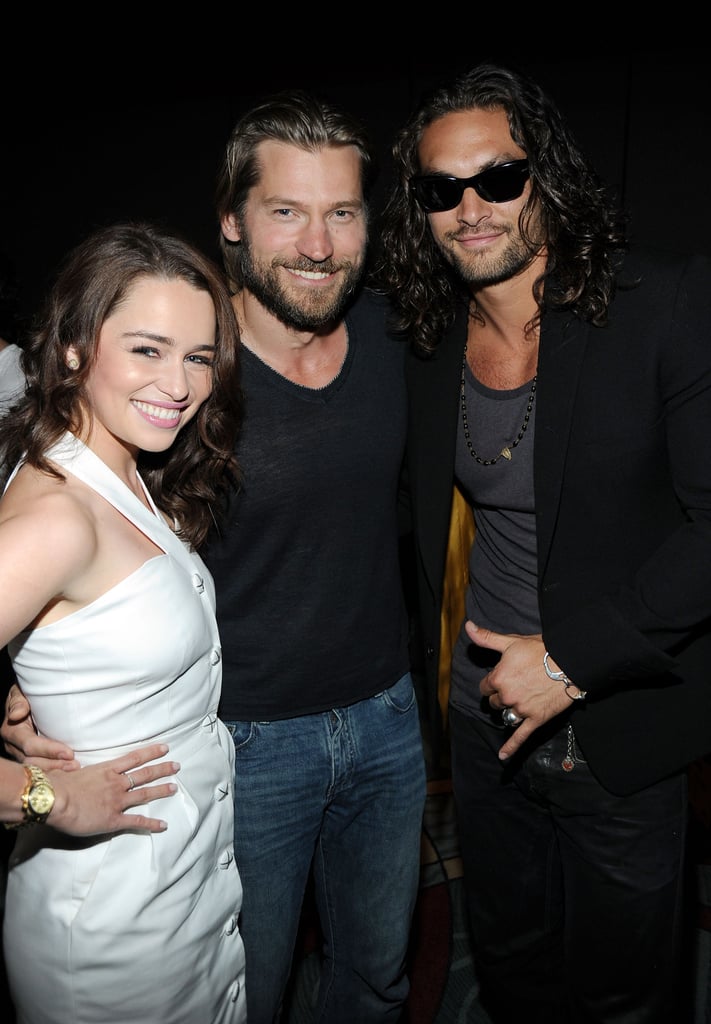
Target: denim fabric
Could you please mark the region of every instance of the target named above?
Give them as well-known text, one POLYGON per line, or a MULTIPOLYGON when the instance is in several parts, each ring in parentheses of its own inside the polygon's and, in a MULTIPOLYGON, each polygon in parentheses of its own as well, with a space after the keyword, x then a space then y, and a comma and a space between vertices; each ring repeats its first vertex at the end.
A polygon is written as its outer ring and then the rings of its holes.
POLYGON ((453 790, 457 809, 466 894, 481 1000, 494 1024, 522 1020, 529 1024, 665 1024, 686 1021, 678 991, 687 801, 687 776, 679 774, 625 798, 602 789, 575 745, 572 771, 561 768, 568 751, 567 727, 552 729, 524 755, 504 764, 495 755, 504 740, 502 728, 450 709, 453 790))
POLYGON ((235 852, 243 886, 241 929, 245 947, 248 1018, 251 1024, 270 1024, 276 1019, 289 975, 304 894, 313 861, 316 899, 324 938, 321 976, 315 1019, 323 1024, 372 1024, 399 1019, 409 988, 404 965, 419 881, 420 839, 426 789, 425 770, 418 711, 411 676, 407 674, 388 690, 350 706, 308 716, 269 722, 227 722, 236 748, 235 852))

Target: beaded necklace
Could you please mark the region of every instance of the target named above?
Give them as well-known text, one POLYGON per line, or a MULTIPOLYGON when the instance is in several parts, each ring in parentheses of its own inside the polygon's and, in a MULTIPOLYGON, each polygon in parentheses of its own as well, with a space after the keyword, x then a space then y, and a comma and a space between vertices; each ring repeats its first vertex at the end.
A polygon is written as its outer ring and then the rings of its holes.
POLYGON ((495 457, 488 459, 484 459, 476 452, 471 441, 468 423, 465 393, 465 371, 467 351, 467 346, 465 343, 462 366, 460 386, 460 402, 465 440, 470 454, 479 465, 488 466, 496 464, 501 457, 509 461, 512 459, 512 452, 524 437, 530 418, 533 407, 537 385, 537 373, 533 378, 523 422, 515 439, 510 445, 505 445, 495 457))

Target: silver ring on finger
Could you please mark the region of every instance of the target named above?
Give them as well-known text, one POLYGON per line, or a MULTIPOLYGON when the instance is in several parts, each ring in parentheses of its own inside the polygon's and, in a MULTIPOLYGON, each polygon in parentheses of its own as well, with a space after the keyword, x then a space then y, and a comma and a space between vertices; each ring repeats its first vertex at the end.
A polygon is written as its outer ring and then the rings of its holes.
POLYGON ((130 773, 126 772, 126 778, 127 778, 129 782, 128 791, 132 791, 135 787, 135 781, 130 773))
POLYGON ((502 710, 502 721, 508 726, 514 728, 521 724, 523 720, 511 707, 504 707, 502 710))

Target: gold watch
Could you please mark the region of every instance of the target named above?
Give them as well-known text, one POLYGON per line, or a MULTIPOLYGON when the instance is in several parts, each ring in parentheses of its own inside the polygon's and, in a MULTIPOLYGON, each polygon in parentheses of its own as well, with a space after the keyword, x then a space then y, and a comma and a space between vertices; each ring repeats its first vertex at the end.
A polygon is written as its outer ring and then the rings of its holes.
POLYGON ((8 824, 7 828, 16 828, 26 825, 45 822, 54 805, 55 799, 54 790, 46 774, 40 768, 30 765, 24 765, 27 778, 27 782, 21 796, 23 816, 22 822, 8 824))

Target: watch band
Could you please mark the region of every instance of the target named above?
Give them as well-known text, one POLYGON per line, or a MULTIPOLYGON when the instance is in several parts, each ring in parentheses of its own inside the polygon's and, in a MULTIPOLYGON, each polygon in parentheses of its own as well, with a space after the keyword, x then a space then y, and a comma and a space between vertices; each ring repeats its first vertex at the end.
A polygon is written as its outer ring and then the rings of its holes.
POLYGON ((47 818, 52 808, 54 801, 54 792, 50 782, 44 771, 35 765, 24 765, 27 781, 21 796, 21 801, 23 816, 23 820, 19 822, 5 823, 5 829, 14 830, 32 824, 43 823, 47 818), (32 792, 37 786, 46 791, 48 805, 47 810, 39 813, 31 805, 32 792))

